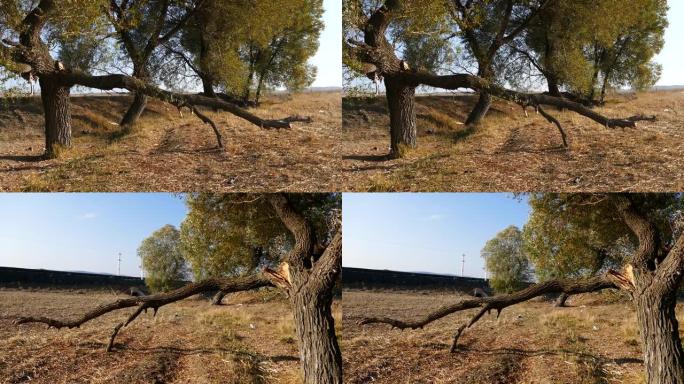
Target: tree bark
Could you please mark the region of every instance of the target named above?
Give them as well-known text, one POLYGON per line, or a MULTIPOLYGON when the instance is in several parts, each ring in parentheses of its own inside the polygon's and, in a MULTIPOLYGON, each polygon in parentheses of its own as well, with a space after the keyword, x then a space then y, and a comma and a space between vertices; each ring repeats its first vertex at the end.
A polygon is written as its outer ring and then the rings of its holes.
POLYGON ((397 79, 391 78, 385 78, 386 91, 386 95, 390 117, 391 147, 390 156, 394 158, 401 157, 404 149, 416 147, 417 130, 416 125, 415 98, 415 87, 406 84, 397 79))
POLYGON ((684 383, 684 353, 679 335, 677 318, 675 314, 676 300, 676 291, 662 294, 652 289, 646 289, 645 293, 635 298, 635 305, 644 353, 644 362, 647 374, 647 384, 667 384, 684 383))
POLYGON ((213 81, 208 76, 204 76, 200 79, 202 80, 203 90, 203 95, 207 97, 211 97, 213 98, 217 97, 217 95, 214 90, 213 85, 213 81))
POLYGON ((54 157, 56 154, 57 147, 69 148, 71 145, 71 116, 69 100, 70 91, 70 87, 61 85, 59 82, 49 78, 40 78, 41 96, 44 111, 45 123, 45 145, 47 157, 54 157))
POLYGON ((255 104, 258 106, 260 102, 260 97, 263 85, 263 81, 265 76, 265 73, 262 72, 259 76, 258 84, 256 89, 255 98, 255 104))
POLYGON ((297 337, 300 342, 300 356, 302 363, 304 383, 338 384, 342 383, 342 370, 341 351, 335 334, 334 321, 331 310, 332 298, 332 291, 321 294, 305 288, 293 297, 292 302, 297 337))
POLYGON ((479 97, 478 101, 473 109, 470 113, 466 120, 465 125, 467 126, 476 125, 480 124, 488 112, 491 105, 492 101, 491 95, 486 91, 480 91, 479 97))
POLYGON ((548 90, 550 95, 556 97, 561 97, 561 94, 559 85, 557 80, 555 76, 554 76, 550 74, 546 76, 548 86, 548 90))
POLYGON ((559 297, 556 300, 554 304, 555 307, 564 307, 566 306, 566 302, 569 297, 569 295, 565 293, 561 293, 559 297))
POLYGON ((130 129, 137 121, 144 111, 146 107, 147 103, 147 95, 137 92, 136 92, 132 103, 122 119, 120 125, 125 129, 130 129))
POLYGON ((212 297, 211 304, 214 305, 221 305, 222 303, 223 298, 226 296, 226 292, 220 291, 219 291, 212 297))

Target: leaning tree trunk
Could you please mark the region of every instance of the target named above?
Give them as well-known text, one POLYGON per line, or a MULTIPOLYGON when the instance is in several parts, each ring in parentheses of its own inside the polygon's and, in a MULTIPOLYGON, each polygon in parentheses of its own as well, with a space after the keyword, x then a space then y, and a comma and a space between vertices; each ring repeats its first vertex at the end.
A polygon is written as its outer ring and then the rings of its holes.
POLYGON ((400 81, 392 78, 385 78, 386 95, 390 117, 391 147, 391 157, 401 157, 405 148, 415 148, 417 134, 415 104, 415 87, 407 85, 400 81))
POLYGON ((566 302, 569 297, 569 295, 565 293, 561 293, 558 297, 554 303, 554 306, 557 307, 564 307, 566 306, 566 302))
POLYGON ((39 81, 41 89, 41 98, 44 110, 45 126, 45 141, 46 155, 49 157, 54 157, 58 147, 67 148, 71 146, 71 116, 69 100, 70 91, 70 87, 63 86, 54 80, 41 78, 39 81))
POLYGON ((335 334, 334 321, 331 310, 332 298, 332 292, 321 295, 314 292, 309 288, 303 288, 291 298, 296 332, 300 345, 300 354, 303 371, 303 383, 330 384, 342 384, 342 366, 341 351, 335 334))
POLYGON ((137 121, 145 110, 147 103, 147 95, 140 93, 136 93, 133 102, 124 116, 120 124, 124 129, 130 129, 137 121))
POLYGON ((222 303, 223 298, 226 296, 226 293, 222 291, 218 291, 212 298, 211 303, 213 305, 221 305, 222 303))
POLYGON ((557 79, 552 75, 548 75, 547 78, 548 90, 550 95, 555 97, 559 97, 563 96, 561 94, 559 85, 557 79))
POLYGON ((676 291, 663 294, 650 287, 645 289, 644 294, 635 296, 635 305, 644 353, 644 362, 648 376, 647 383, 652 384, 667 384, 684 383, 684 353, 679 335, 677 318, 675 314, 676 300, 676 291))
POLYGON ((482 121, 488 112, 490 108, 492 102, 492 98, 490 94, 484 90, 479 93, 479 99, 475 106, 467 118, 465 124, 466 126, 477 125, 482 121))

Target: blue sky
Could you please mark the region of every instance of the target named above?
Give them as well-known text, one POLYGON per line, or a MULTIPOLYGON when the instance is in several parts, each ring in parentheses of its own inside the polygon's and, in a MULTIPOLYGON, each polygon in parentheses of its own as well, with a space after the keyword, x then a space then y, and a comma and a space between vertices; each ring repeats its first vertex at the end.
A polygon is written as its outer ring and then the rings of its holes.
POLYGON ((324 0, 324 17, 325 29, 322 33, 319 40, 320 44, 319 50, 309 62, 318 68, 317 78, 312 86, 317 87, 329 87, 331 86, 342 87, 342 41, 341 37, 342 33, 342 2, 339 0, 324 0))
POLYGON ((522 227, 529 217, 529 207, 526 201, 522 201, 509 194, 430 194, 424 193, 356 194, 344 193, 343 198, 343 265, 349 267, 452 274, 461 275, 461 254, 465 254, 465 276, 484 277, 484 265, 480 252, 486 241, 511 224, 522 227))
POLYGON ((662 51, 654 60, 664 66, 661 78, 657 85, 684 85, 684 72, 682 69, 684 65, 684 1, 680 0, 669 0, 668 4, 670 8, 668 15, 669 26, 666 32, 665 39, 665 45, 662 51))
POLYGON ((187 210, 182 196, 169 194, 62 194, 58 193, 40 194, 13 194, 1 193, 0 201, 0 266, 109 273, 115 274, 117 270, 117 254, 122 252, 121 275, 140 276, 139 261, 136 251, 141 241, 157 229, 167 224, 178 226, 185 216, 187 210))

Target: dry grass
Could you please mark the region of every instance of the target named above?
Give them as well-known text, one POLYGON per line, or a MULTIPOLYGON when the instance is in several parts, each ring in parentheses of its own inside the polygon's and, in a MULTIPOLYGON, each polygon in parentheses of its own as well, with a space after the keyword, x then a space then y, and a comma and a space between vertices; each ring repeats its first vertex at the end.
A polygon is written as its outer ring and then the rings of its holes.
POLYGON ((640 122, 637 129, 609 129, 571 112, 547 111, 559 118, 568 133, 570 148, 564 149, 557 128, 532 112, 527 119, 518 105, 507 102, 496 101, 483 125, 475 129, 466 129, 462 123, 474 102, 472 96, 439 96, 419 97, 417 106, 419 145, 402 159, 387 161, 382 158, 389 150, 389 122, 384 99, 344 99, 343 104, 343 142, 344 170, 349 174, 342 190, 399 191, 584 191, 671 191, 684 189, 684 110, 684 92, 641 93, 637 97, 617 96, 599 111, 610 116, 625 117, 640 113, 657 115, 657 122, 640 122))
POLYGON ((336 190, 341 166, 338 146, 341 140, 341 96, 339 92, 315 92, 289 96, 281 95, 268 97, 254 113, 265 118, 279 118, 295 114, 312 116, 313 124, 294 123, 292 130, 263 130, 227 113, 206 112, 219 126, 225 141, 225 149, 218 149, 212 129, 184 110, 182 117, 175 107, 152 100, 137 126, 128 134, 121 134, 117 123, 130 101, 130 97, 72 97, 74 147, 61 152, 58 159, 44 160, 40 157, 44 147, 42 110, 38 98, 21 100, 17 102, 0 104, 0 191, 161 191, 182 192, 202 190, 254 192, 284 190, 296 192, 336 190))
MULTIPOLYGON (((372 291, 344 290, 343 295, 345 336, 342 343, 346 383, 356 383, 506 383, 544 384, 551 383, 614 383, 635 384, 644 382, 642 357, 636 329, 634 312, 627 303, 605 304, 602 295, 586 295, 570 298, 570 308, 553 308, 550 302, 536 301, 524 303, 504 310, 498 320, 495 314, 485 315, 475 326, 464 333, 459 342, 461 348, 456 354, 449 353, 452 335, 458 326, 475 314, 471 311, 451 315, 419 330, 391 330, 385 325, 358 326, 357 322, 366 316, 388 316, 402 318, 414 318, 458 299, 458 295, 444 292, 372 291)), ((678 316, 684 320, 684 310, 679 307, 678 316)))
MULTIPOLYGON (((77 329, 56 331, 41 325, 14 326, 11 321, 15 315, 43 315, 59 317, 71 317, 97 305, 117 299, 112 293, 87 291, 72 292, 0 290, 0 383, 222 383, 241 384, 274 383, 291 384, 300 383, 298 352, 293 332, 288 304, 282 299, 264 301, 262 295, 250 293, 236 294, 225 298, 223 307, 211 306, 207 301, 191 298, 161 308, 155 318, 151 313, 142 315, 130 325, 122 330, 117 338, 115 352, 107 354, 104 350, 113 327, 131 311, 122 310, 90 322, 77 329)), ((342 318, 339 308, 335 311, 336 319, 342 318)))

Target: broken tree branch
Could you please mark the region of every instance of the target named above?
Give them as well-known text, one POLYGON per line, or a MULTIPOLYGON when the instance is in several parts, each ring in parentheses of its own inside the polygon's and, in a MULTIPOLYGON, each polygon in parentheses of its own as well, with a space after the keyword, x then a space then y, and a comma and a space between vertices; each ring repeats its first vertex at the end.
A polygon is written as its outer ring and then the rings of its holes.
POLYGON ((579 280, 565 279, 549 281, 533 285, 523 290, 510 294, 490 297, 468 298, 451 305, 444 306, 430 313, 425 317, 410 321, 401 320, 385 317, 374 317, 363 319, 358 325, 364 325, 377 323, 389 325, 393 328, 404 329, 419 329, 435 321, 454 313, 469 309, 480 308, 478 312, 466 323, 457 329, 451 350, 455 351, 457 342, 463 331, 473 325, 485 314, 495 310, 498 316, 502 310, 510 306, 550 293, 564 293, 570 295, 598 291, 610 288, 619 288, 615 283, 615 275, 622 276, 619 272, 611 271, 608 274, 587 279, 579 280))
POLYGON ((129 324, 134 320, 144 311, 151 308, 155 315, 160 307, 186 298, 202 292, 219 290, 226 293, 251 290, 267 286, 273 286, 272 281, 262 274, 255 274, 247 276, 234 278, 214 278, 190 284, 172 291, 153 295, 120 299, 110 303, 101 305, 77 318, 69 320, 63 320, 45 317, 20 317, 13 322, 17 325, 32 323, 42 323, 57 329, 66 328, 76 328, 89 321, 116 310, 137 306, 136 310, 125 321, 120 323, 114 328, 107 347, 107 352, 112 350, 115 338, 121 329, 129 324))

